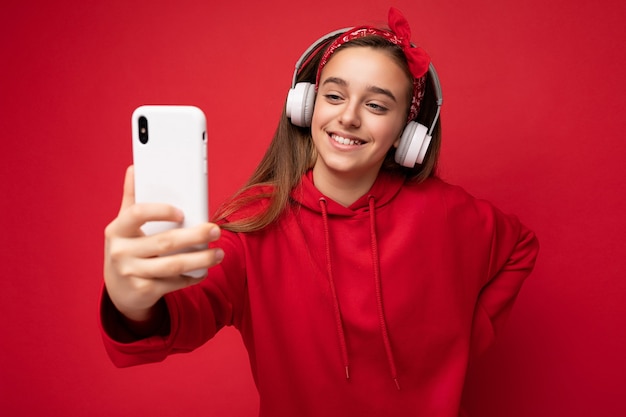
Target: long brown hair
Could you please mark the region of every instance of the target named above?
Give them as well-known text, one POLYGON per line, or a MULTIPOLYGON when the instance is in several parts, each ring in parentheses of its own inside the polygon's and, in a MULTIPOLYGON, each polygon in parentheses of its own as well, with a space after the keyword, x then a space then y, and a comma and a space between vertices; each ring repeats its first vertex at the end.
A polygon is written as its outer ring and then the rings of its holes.
MULTIPOLYGON (((291 123, 283 109, 276 131, 267 151, 249 180, 235 195, 218 209, 214 221, 221 223, 224 229, 239 232, 249 232, 261 230, 276 220, 283 212, 290 202, 290 193, 299 183, 303 174, 313 167, 317 156, 312 140, 310 128, 297 127, 291 123), (227 220, 230 216, 249 204, 263 199, 270 199, 266 209, 253 215, 232 221, 227 220), (264 193, 250 192, 254 187, 269 186, 264 193)), ((395 147, 390 149, 382 165, 382 170, 400 173, 409 180, 419 182, 435 175, 441 140, 440 120, 433 130, 432 139, 423 163, 412 168, 403 167, 394 161, 395 147)), ((411 81, 412 79, 405 56, 401 48, 378 36, 365 36, 351 41, 341 46, 338 50, 349 47, 368 47, 386 51, 404 70, 411 81)), ((416 121, 429 127, 438 108, 429 73, 425 93, 416 121)), ((324 51, 333 39, 329 39, 302 67, 296 81, 314 83, 319 62, 324 51)))

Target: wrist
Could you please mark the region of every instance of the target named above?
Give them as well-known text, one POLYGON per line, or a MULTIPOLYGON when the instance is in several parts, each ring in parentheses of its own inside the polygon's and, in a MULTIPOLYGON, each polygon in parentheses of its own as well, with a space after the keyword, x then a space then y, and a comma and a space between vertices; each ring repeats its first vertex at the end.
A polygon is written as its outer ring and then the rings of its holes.
POLYGON ((169 333, 169 316, 165 300, 163 298, 150 308, 143 310, 135 310, 128 312, 120 312, 128 329, 138 337, 146 337, 159 334, 162 335, 169 333))

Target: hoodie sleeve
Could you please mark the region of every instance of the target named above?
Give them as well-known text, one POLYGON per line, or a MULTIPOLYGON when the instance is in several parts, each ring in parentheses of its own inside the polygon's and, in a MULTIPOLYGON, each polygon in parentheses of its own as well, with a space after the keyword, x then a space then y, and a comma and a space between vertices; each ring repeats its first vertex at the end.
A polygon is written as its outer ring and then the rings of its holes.
POLYGON ((480 290, 474 312, 472 334, 472 343, 471 350, 473 355, 477 355, 483 352, 493 341, 495 337, 503 327, 524 281, 529 275, 534 267, 539 248, 538 241, 534 233, 521 224, 516 217, 506 215, 491 206, 490 221, 492 228, 489 262, 487 270, 486 282, 480 290))
POLYGON ((245 266, 241 242, 236 234, 223 231, 222 237, 216 246, 223 248, 226 256, 221 264, 209 270, 208 277, 199 284, 168 294, 164 298, 167 308, 169 323, 165 323, 157 333, 147 338, 137 338, 127 329, 122 318, 109 299, 105 289, 100 302, 100 316, 101 332, 105 348, 112 362, 119 367, 125 367, 164 360, 169 354, 188 352, 200 346, 213 337, 222 326, 231 325, 239 326, 245 298, 245 266))

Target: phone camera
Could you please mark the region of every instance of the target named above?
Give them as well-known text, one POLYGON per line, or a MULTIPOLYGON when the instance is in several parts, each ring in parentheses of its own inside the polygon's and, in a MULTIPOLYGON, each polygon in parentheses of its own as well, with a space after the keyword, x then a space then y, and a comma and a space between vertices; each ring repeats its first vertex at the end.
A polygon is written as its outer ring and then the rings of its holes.
POLYGON ((138 127, 139 139, 140 143, 145 144, 148 142, 148 122, 146 117, 141 115, 138 119, 138 127))

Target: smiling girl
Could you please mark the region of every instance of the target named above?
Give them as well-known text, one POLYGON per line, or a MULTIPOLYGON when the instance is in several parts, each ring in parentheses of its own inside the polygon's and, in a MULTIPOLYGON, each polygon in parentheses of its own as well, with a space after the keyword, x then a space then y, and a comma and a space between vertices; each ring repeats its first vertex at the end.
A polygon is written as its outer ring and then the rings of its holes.
POLYGON ((168 354, 191 351, 211 339, 222 326, 235 326, 242 334, 260 397, 260 416, 458 416, 467 363, 488 345, 504 323, 523 282, 532 270, 539 246, 534 235, 514 217, 435 177, 441 131, 438 122, 433 126, 430 147, 419 163, 397 164, 394 156, 412 122, 431 123, 438 105, 427 53, 411 45, 408 24, 396 9, 389 10, 389 29, 363 27, 351 29, 321 42, 295 74, 298 81, 311 86, 315 100, 312 115, 301 117, 292 107, 292 92, 270 147, 247 185, 218 211, 214 222, 192 229, 168 231, 158 236, 140 236, 139 227, 149 220, 181 221, 182 213, 164 204, 134 204, 132 168, 128 170, 120 215, 106 228, 105 287, 100 310, 105 345, 115 365, 126 366, 163 360, 168 354), (204 242, 211 242, 210 250, 155 257, 169 251, 204 242), (185 271, 209 267, 208 277, 199 280, 182 276, 185 271))

